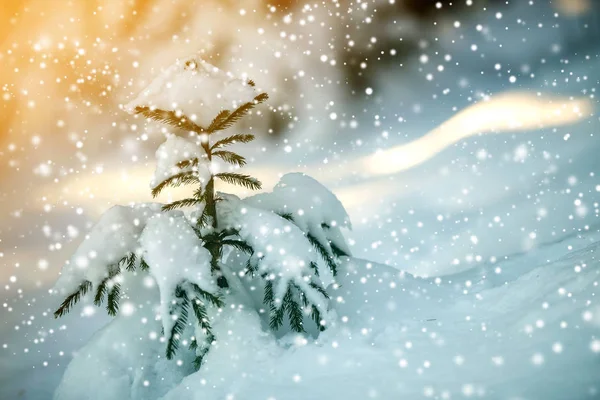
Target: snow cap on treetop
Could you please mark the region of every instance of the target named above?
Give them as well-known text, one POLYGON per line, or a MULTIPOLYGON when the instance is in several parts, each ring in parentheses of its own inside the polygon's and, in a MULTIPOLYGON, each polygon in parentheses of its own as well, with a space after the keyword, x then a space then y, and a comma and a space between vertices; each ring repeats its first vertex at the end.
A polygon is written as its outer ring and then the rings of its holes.
POLYGON ((134 114, 136 107, 148 107, 161 110, 179 112, 201 127, 207 127, 221 110, 234 110, 243 104, 252 101, 258 93, 250 82, 234 77, 229 73, 225 72, 197 57, 189 57, 183 60, 179 59, 155 78, 148 87, 141 92, 137 97, 125 106, 125 110, 134 114))

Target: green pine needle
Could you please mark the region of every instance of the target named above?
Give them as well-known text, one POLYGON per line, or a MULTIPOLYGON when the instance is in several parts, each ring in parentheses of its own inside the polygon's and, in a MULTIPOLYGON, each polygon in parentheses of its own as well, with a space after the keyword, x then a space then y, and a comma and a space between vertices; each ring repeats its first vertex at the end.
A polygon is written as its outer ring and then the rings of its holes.
POLYGON ((197 371, 198 370, 199 370, 205 358, 209 351, 211 346, 215 339, 215 338, 212 334, 208 336, 207 337, 204 342, 202 347, 198 350, 197 351, 197 355, 194 361, 194 365, 197 371))
POLYGON ((207 130, 209 134, 222 129, 223 128, 220 128, 231 114, 232 113, 228 110, 223 110, 215 117, 209 126, 207 130))
POLYGON ((125 258, 121 260, 125 266, 126 270, 131 272, 135 271, 136 265, 136 260, 137 258, 135 253, 134 252, 130 252, 125 258))
POLYGON ((316 325, 320 331, 324 331, 325 330, 325 326, 321 323, 322 320, 321 315, 318 309, 315 305, 311 305, 311 316, 316 325))
POLYGON ((293 214, 291 213, 280 213, 279 216, 291 222, 295 222, 293 218, 293 214))
POLYGON ((147 263, 143 258, 140 258, 140 269, 143 271, 147 271, 151 268, 150 267, 147 263))
POLYGON ((350 257, 350 254, 347 253, 334 244, 333 242, 329 241, 330 246, 335 256, 339 258, 340 257, 350 257))
POLYGON ((153 109, 149 107, 141 107, 139 106, 135 108, 135 114, 140 114, 149 119, 171 125, 184 130, 199 133, 204 132, 204 129, 185 117, 186 116, 179 116, 176 112, 157 109, 153 109))
POLYGON ((253 248, 247 243, 245 241, 237 240, 224 240, 221 242, 223 246, 224 245, 225 245, 233 247, 238 250, 247 254, 252 255, 254 252, 253 248))
POLYGON ((109 270, 108 274, 101 282, 98 286, 96 292, 94 299, 94 304, 97 306, 101 306, 103 301, 104 296, 108 294, 108 286, 109 282, 121 272, 120 266, 122 259, 118 264, 109 266, 108 270, 109 270))
POLYGON ((283 299, 283 304, 281 308, 285 308, 287 311, 290 323, 291 328, 295 331, 299 333, 305 332, 303 325, 303 314, 301 306, 294 299, 291 286, 288 286, 287 291, 283 299))
POLYGON ((248 134, 236 134, 231 136, 230 136, 220 140, 214 143, 210 149, 212 152, 212 150, 227 146, 236 143, 248 143, 254 140, 254 135, 248 134))
POLYGON ((171 306, 170 313, 171 316, 176 316, 173 326, 169 335, 166 339, 167 339, 166 355, 167 359, 172 359, 179 347, 180 339, 187 324, 189 300, 185 296, 185 291, 178 285, 175 292, 177 302, 171 306))
POLYGON ((194 298, 192 301, 192 308, 194 312, 198 324, 206 335, 212 335, 212 329, 207 313, 206 308, 200 299, 194 298))
POLYGON ((66 298, 65 299, 54 313, 55 318, 59 318, 68 313, 73 306, 92 288, 92 282, 87 280, 86 280, 80 284, 77 290, 66 298))
POLYGON ((253 101, 245 103, 238 108, 225 118, 222 119, 219 123, 215 125, 211 124, 212 129, 211 132, 222 130, 226 129, 232 126, 242 118, 248 114, 255 106, 267 100, 268 96, 265 92, 255 97, 253 101))
POLYGON ((199 179, 196 172, 192 171, 186 171, 174 175, 166 179, 152 189, 152 196, 157 197, 165 187, 169 186, 174 187, 178 187, 184 184, 195 184, 200 183, 199 179))
POLYGON ((197 297, 205 300, 212 304, 214 306, 218 308, 224 307, 224 303, 222 299, 218 296, 210 293, 200 288, 197 284, 193 283, 190 282, 191 285, 197 297))
POLYGON ((337 264, 333 254, 332 255, 320 241, 314 236, 310 233, 307 233, 306 236, 308 240, 313 246, 327 265, 332 272, 333 276, 337 276, 337 264))
POLYGON ((329 295, 323 287, 318 284, 314 282, 309 282, 309 286, 321 294, 325 299, 329 299, 330 297, 329 295))
POLYGON ((225 182, 245 187, 252 190, 259 190, 262 186, 261 182, 254 178, 248 175, 226 172, 217 174, 214 176, 225 182))
POLYGON ((94 299, 94 304, 98 307, 102 305, 103 300, 108 291, 108 282, 110 278, 106 277, 101 282, 98 286, 97 289, 94 299))
POLYGON ((176 165, 177 167, 182 169, 185 168, 190 167, 194 167, 198 165, 199 161, 199 159, 198 158, 194 158, 192 159, 186 160, 178 162, 176 165))
POLYGON ((109 292, 107 299, 107 311, 110 316, 115 316, 117 313, 119 308, 120 294, 121 296, 120 285, 121 284, 115 283, 109 292))
POLYGON ((219 150, 214 152, 213 151, 212 155, 220 158, 224 161, 233 165, 240 166, 238 167, 242 167, 247 164, 246 163, 246 159, 243 157, 237 154, 230 151, 223 150, 219 150))
POLYGON ((192 198, 184 198, 186 199, 179 200, 162 206, 162 211, 169 211, 177 209, 177 208, 192 207, 202 202, 203 200, 204 199, 192 198))

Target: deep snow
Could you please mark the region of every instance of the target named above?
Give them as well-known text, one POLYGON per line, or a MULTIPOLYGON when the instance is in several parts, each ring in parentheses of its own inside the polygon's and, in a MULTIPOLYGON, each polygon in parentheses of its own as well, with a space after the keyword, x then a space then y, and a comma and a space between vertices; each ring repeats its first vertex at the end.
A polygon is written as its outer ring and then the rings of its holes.
MULTIPOLYGON (((333 397, 365 398, 376 394, 381 398, 419 398, 432 394, 444 399, 444 390, 459 398, 485 391, 487 398, 526 399, 581 399, 598 397, 600 362, 600 311, 597 304, 598 272, 597 184, 598 162, 597 117, 566 127, 471 138, 452 147, 425 164, 390 179, 368 179, 358 194, 375 197, 376 202, 348 208, 354 223, 352 252, 358 257, 393 265, 392 276, 403 270, 441 277, 442 283, 404 277, 390 302, 387 277, 384 293, 374 293, 348 283, 339 290, 354 289, 370 301, 361 305, 361 314, 380 316, 373 322, 365 322, 339 305, 340 313, 349 313, 349 333, 329 330, 319 344, 296 345, 286 352, 255 330, 247 339, 261 351, 235 352, 237 335, 221 353, 229 375, 220 381, 208 370, 205 377, 217 386, 203 385, 200 393, 213 392, 224 398, 233 390, 241 399, 250 389, 256 398, 333 397), (254 357, 246 365, 240 358, 235 369, 227 356, 254 357), (575 202, 581 192, 587 212, 579 214, 575 202), (377 307, 377 295, 387 307, 377 307), (390 317, 383 325, 381 312, 390 317), (479 160, 481 149, 489 156, 479 160)), ((559 19, 559 29, 551 9, 532 9, 524 2, 504 11, 502 20, 496 20, 494 9, 462 24, 462 39, 429 47, 430 63, 424 67, 415 60, 402 75, 383 71, 367 113, 362 114, 363 101, 356 105, 358 130, 344 130, 346 141, 331 150, 316 151, 308 157, 316 160, 344 158, 412 140, 466 106, 480 93, 497 93, 512 88, 568 95, 590 94, 597 81, 596 47, 587 47, 585 23, 598 27, 594 19, 559 19), (449 53, 459 65, 450 64, 429 83, 424 76, 438 64, 432 57, 449 53), (399 128, 385 142, 374 115, 399 128), (490 27, 491 34, 474 30, 479 23, 490 27), (511 72, 518 77, 516 86, 508 84, 511 72), (528 30, 539 22, 544 26, 534 33, 528 30), (535 78, 520 71, 527 65, 535 78), (479 51, 474 57, 470 44, 477 44, 479 51), (493 70, 496 63, 504 65, 501 72, 493 70), (446 88, 452 88, 446 98, 440 94, 446 88), (554 52, 555 44, 568 53, 554 52)), ((58 322, 41 313, 54 309, 59 300, 41 290, 14 294, 5 308, 11 307, 0 330, 3 344, 0 371, 0 398, 49 399, 74 351, 82 347, 93 332, 108 321, 101 312, 81 318, 77 312, 58 322)), ((114 390, 127 390, 132 371, 116 368, 102 381, 86 380, 91 396, 104 392, 111 376, 126 383, 114 390)), ((276 156, 268 166, 297 164, 303 148, 276 156)), ((127 365, 126 353, 106 351, 105 358, 127 365)), ((192 376, 170 396, 192 392, 185 387, 197 383, 192 376)), ((347 182, 330 182, 340 192, 347 182)), ((372 263, 377 274, 385 267, 372 263)), ((355 261, 361 269, 366 262, 355 261)))

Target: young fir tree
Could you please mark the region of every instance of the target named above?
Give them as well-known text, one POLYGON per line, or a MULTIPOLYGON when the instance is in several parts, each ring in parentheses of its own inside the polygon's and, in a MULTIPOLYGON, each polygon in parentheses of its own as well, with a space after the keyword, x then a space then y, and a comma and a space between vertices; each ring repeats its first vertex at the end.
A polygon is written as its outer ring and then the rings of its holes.
POLYGON ((209 307, 221 308, 232 294, 229 279, 246 276, 261 280, 263 289, 263 308, 267 310, 270 329, 277 331, 286 319, 294 332, 305 332, 305 317, 312 320, 321 331, 325 328, 328 296, 320 276, 319 264, 325 265, 332 277, 338 273, 339 257, 350 255, 339 227, 350 227, 346 212, 334 195, 314 180, 301 174, 285 175, 272 193, 265 193, 242 200, 235 196, 216 192, 215 184, 219 181, 253 190, 261 189, 261 183, 253 176, 236 172, 247 163, 243 156, 231 150, 231 145, 250 143, 255 137, 250 134, 237 133, 219 137, 219 133, 232 127, 268 98, 267 93, 255 94, 254 82, 235 79, 199 59, 193 58, 173 66, 154 82, 128 107, 134 113, 169 126, 182 136, 172 136, 159 148, 156 172, 151 194, 156 198, 166 187, 192 186, 192 196, 161 206, 151 204, 112 208, 106 213, 78 249, 71 264, 60 279, 68 281, 67 296, 55 313, 55 317, 63 316, 88 293, 93 294, 93 303, 100 307, 105 301, 108 314, 117 315, 122 294, 121 282, 123 274, 149 275, 156 281, 160 294, 160 312, 166 344, 166 357, 171 359, 188 333, 198 369, 214 341, 218 340, 213 333, 209 307), (236 270, 232 257, 224 258, 232 252, 245 257, 244 268, 236 270), (216 168, 217 161, 232 167, 229 171, 216 168), (178 208, 190 211, 186 216, 178 208), (329 208, 333 217, 326 215, 329 208))

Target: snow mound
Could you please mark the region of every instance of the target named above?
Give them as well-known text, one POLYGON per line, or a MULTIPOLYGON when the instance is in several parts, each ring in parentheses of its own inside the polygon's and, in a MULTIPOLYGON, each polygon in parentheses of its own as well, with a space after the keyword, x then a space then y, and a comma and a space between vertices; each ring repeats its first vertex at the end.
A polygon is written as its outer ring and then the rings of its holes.
POLYGON ((245 103, 253 101, 257 93, 253 87, 243 80, 234 77, 197 57, 191 57, 184 60, 178 60, 154 79, 152 83, 133 100, 125 106, 126 111, 133 113, 136 107, 147 107, 169 111, 179 111, 191 120, 202 127, 208 127, 217 114, 223 110, 233 110, 245 103))
POLYGON ((210 179, 210 173, 207 162, 202 162, 205 158, 205 153, 198 144, 176 135, 169 135, 164 143, 160 145, 155 154, 157 162, 153 178, 150 183, 150 187, 154 188, 163 181, 180 173, 192 171, 196 172, 202 186, 210 179), (191 164, 183 168, 178 167, 177 164, 183 161, 193 160, 194 159, 201 161, 194 165, 191 164))
POLYGON ((79 246, 70 260, 63 268, 54 289, 63 295, 72 293, 83 281, 88 280, 95 286, 107 276, 107 268, 118 263, 121 259, 129 253, 137 253, 139 249, 138 239, 149 218, 161 211, 161 205, 157 203, 143 203, 130 206, 113 206, 104 213, 79 246))

